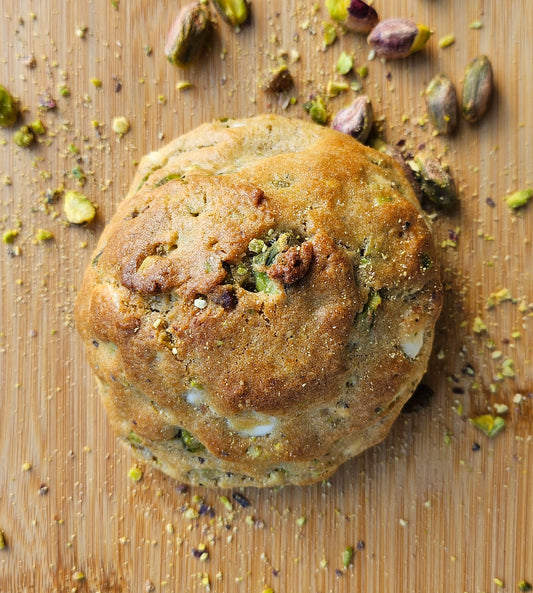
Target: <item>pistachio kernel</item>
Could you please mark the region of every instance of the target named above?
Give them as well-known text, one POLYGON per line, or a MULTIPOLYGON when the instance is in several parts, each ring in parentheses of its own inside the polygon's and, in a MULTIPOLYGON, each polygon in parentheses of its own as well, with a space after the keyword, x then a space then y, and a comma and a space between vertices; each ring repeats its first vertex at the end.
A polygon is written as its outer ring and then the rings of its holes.
POLYGON ((458 201, 458 194, 455 182, 449 172, 437 159, 427 158, 422 155, 418 155, 412 160, 408 161, 408 164, 412 170, 416 179, 420 185, 423 195, 439 208, 450 208, 458 201))
POLYGON ((96 212, 95 207, 85 195, 79 192, 70 190, 65 193, 63 204, 63 211, 68 222, 72 224, 78 224, 89 223, 94 219, 96 212))
POLYGON ((183 67, 197 59, 202 54, 211 28, 210 15, 208 6, 202 3, 196 2, 184 6, 179 13, 172 26, 168 34, 164 52, 169 62, 179 67, 183 67))
POLYGON ((373 124, 373 109, 370 100, 367 96, 359 96, 352 104, 338 112, 333 119, 331 126, 333 129, 350 135, 360 142, 364 144, 368 137, 373 124))
POLYGON ((32 145, 35 139, 35 135, 30 127, 24 124, 13 136, 13 140, 16 145, 22 148, 27 148, 32 145))
POLYGON ((400 18, 390 18, 378 23, 371 32, 367 39, 368 43, 374 50, 377 56, 387 59, 395 59, 404 58, 421 49, 425 46, 431 35, 429 28, 424 25, 417 24, 412 20, 400 18))
POLYGON ((491 64, 486 55, 480 55, 473 59, 467 66, 464 77, 462 100, 462 110, 464 118, 471 123, 479 121, 485 113, 488 107, 492 93, 493 79, 493 73, 491 64))
POLYGON ((269 72, 263 85, 263 89, 268 92, 279 93, 289 90, 294 84, 292 76, 287 66, 284 64, 269 72))
POLYGON ((448 135, 454 133, 457 123, 457 97, 455 87, 449 78, 443 74, 437 74, 431 81, 427 87, 425 93, 425 97, 428 115, 438 134, 448 135))

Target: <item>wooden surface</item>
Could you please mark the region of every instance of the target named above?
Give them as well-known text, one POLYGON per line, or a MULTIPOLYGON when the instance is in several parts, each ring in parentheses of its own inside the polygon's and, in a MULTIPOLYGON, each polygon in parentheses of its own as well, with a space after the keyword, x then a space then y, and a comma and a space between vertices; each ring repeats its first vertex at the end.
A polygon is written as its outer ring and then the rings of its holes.
MULTIPOLYGON (((21 226, 14 245, 0 244, 1 293, 0 350, 0 526, 7 546, 0 551, 0 592, 5 593, 62 591, 121 592, 259 592, 270 586, 275 592, 517 592, 520 580, 533 581, 533 354, 532 205, 512 214, 502 198, 511 191, 533 186, 533 76, 533 14, 528 0, 374 0, 381 17, 406 16, 429 25, 435 32, 425 51, 400 62, 369 61, 365 37, 347 34, 323 52, 321 23, 327 16, 323 6, 315 13, 313 0, 253 0, 251 22, 238 34, 220 20, 209 53, 196 66, 180 71, 166 62, 163 55, 164 38, 179 3, 120 0, 116 11, 109 0, 76 1, 0 0, 0 79, 25 105, 24 122, 40 117, 48 130, 35 147, 23 151, 13 145, 13 130, 0 130, 0 225, 3 231, 21 226), (111 435, 72 320, 74 298, 98 235, 124 193, 140 156, 206 120, 272 111, 305 118, 302 103, 337 76, 333 67, 342 49, 355 52, 356 65, 369 64, 369 76, 363 82, 387 140, 413 153, 422 142, 448 161, 460 186, 461 207, 434 220, 438 244, 458 232, 457 247, 442 247, 446 301, 426 382, 436 391, 428 407, 413 414, 402 414, 385 442, 345 465, 327 484, 273 491, 244 490, 251 505, 243 509, 228 493, 196 489, 180 492, 175 483, 148 467, 137 485, 126 476, 134 461, 111 435), (478 53, 486 53, 494 64, 496 91, 489 113, 477 126, 462 122, 453 139, 435 138, 429 125, 420 125, 426 113, 421 93, 434 74, 445 71, 460 89, 465 64, 478 53), (70 171, 79 163, 87 178, 83 191, 98 205, 98 220, 87 229, 65 226, 60 201, 47 199, 47 190, 78 187, 70 171), (259 80, 281 53, 298 50, 300 59, 289 67, 295 79, 297 103, 287 108, 259 88, 259 80), (505 432, 490 440, 468 422, 468 418, 494 410, 493 404, 508 404, 505 432), (38 94, 47 88, 59 102, 56 111, 38 114, 38 94), (124 114, 132 128, 120 141, 111 130, 111 119, 124 114), (487 311, 487 298, 505 288, 513 298, 487 311), (507 358, 514 360, 515 378, 498 376, 507 358), (342 552, 349 545, 356 549, 352 565, 343 569, 342 552), (454 45, 441 50, 437 40, 451 32, 457 37, 454 45), (51 231, 55 238, 42 244, 34 239, 39 228, 51 231), (471 330, 475 316, 483 318, 488 330, 480 335, 471 330), (56 88, 63 83, 70 87, 71 97, 61 97, 56 88), (36 68, 27 68, 23 56, 34 53, 36 68), (194 84, 189 90, 175 90, 180 79, 194 84), (205 543, 208 559, 194 557, 205 543), (75 35, 78 26, 88 27, 84 39, 75 35), (220 497, 223 493, 234 504, 230 511, 220 497), (476 31, 468 26, 477 19, 484 25, 476 31)), ((330 101, 332 113, 354 97, 351 91, 330 101)))

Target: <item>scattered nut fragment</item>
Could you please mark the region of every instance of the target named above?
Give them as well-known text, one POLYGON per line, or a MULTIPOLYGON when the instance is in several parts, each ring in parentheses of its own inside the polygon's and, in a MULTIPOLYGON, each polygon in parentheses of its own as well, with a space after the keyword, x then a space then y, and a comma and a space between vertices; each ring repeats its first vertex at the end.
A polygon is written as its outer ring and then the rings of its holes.
POLYGON ((464 78, 462 98, 462 111, 464 116, 467 121, 473 123, 479 121, 486 111, 488 107, 492 93, 493 79, 493 73, 491 64, 486 55, 480 55, 475 58, 467 65, 464 78))
POLYGON ((408 161, 408 164, 412 169, 416 179, 419 182, 422 193, 434 204, 440 208, 450 208, 458 201, 458 194, 455 182, 451 175, 441 164, 437 159, 427 158, 422 155, 418 155, 412 160, 408 161))
POLYGON ((368 43, 375 51, 377 56, 387 59, 397 59, 406 57, 417 51, 421 50, 425 46, 431 35, 431 32, 428 27, 418 24, 408 19, 398 18, 390 18, 378 23, 367 38, 368 43))
POLYGON ((452 134, 455 130, 457 122, 457 97, 455 87, 449 78, 443 74, 438 74, 432 80, 427 87, 425 93, 425 97, 428 115, 438 134, 448 135, 452 134))
POLYGON ((123 116, 116 116, 112 121, 112 129, 116 134, 123 135, 127 133, 130 129, 130 125, 127 119, 123 116))
POLYGON ((0 127, 3 128, 13 126, 17 119, 19 111, 17 103, 15 99, 6 88, 0 85, 0 127))
POLYGON ((183 6, 171 27, 167 37, 164 53, 169 62, 179 67, 183 67, 192 62, 200 56, 203 51, 211 28, 210 15, 208 6, 199 2, 195 2, 183 6))
POLYGON ((332 19, 337 21, 350 31, 362 33, 368 33, 375 27, 379 20, 378 15, 374 8, 362 0, 326 0, 326 6, 332 19))
POLYGON ((279 93, 289 90, 293 86, 294 82, 291 74, 286 65, 282 65, 268 73, 268 79, 263 83, 263 89, 270 92, 279 93))
POLYGON ((310 98, 310 100, 303 104, 303 108, 310 116, 313 121, 321 125, 325 125, 328 123, 330 116, 325 100, 320 96, 315 96, 310 98))
POLYGON ((533 189, 529 188, 530 189, 519 190, 510 194, 505 197, 505 200, 508 206, 513 210, 520 208, 526 205, 533 196, 533 189))
POLYGON ((40 93, 38 99, 39 109, 43 111, 50 111, 55 110, 57 106, 56 102, 53 98, 48 90, 40 93))
POLYGON ((373 124, 373 109, 370 99, 366 96, 359 96, 352 104, 338 112, 335 116, 332 122, 331 127, 336 130, 350 135, 360 142, 364 144, 367 139, 373 124))
POLYGON ((13 136, 13 140, 16 145, 22 148, 27 148, 31 146, 35 140, 35 136, 32 130, 28 126, 24 125, 17 130, 13 136))
POLYGON ((213 3, 218 13, 232 26, 237 27, 244 23, 249 18, 249 3, 245 0, 212 0, 213 3))
POLYGON ((78 224, 89 223, 94 219, 96 212, 95 207, 85 195, 76 191, 70 190, 65 193, 63 204, 63 211, 68 222, 72 224, 78 224))
POLYGON ((0 529, 0 550, 4 550, 7 546, 7 544, 5 536, 3 530, 0 529))
POLYGON ((484 434, 490 438, 495 436, 505 428, 505 420, 499 416, 493 416, 489 414, 484 414, 471 419, 470 418, 470 422, 476 427, 481 430, 484 434))

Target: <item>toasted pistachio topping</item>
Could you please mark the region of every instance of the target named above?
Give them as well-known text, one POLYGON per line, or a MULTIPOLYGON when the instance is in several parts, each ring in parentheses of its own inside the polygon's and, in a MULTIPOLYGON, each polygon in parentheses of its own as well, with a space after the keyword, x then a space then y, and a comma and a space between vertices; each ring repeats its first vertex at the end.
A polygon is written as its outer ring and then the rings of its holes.
POLYGON ((65 193, 63 204, 63 211, 68 222, 74 224, 81 224, 90 222, 94 219, 96 211, 94 206, 86 196, 79 192, 70 190, 65 193))
POLYGON ((462 111, 466 120, 471 123, 479 121, 485 113, 488 107, 492 93, 493 79, 493 73, 491 64, 486 55, 480 55, 473 59, 467 66, 464 77, 462 100, 462 111))
POLYGON ((336 130, 350 135, 363 144, 367 139, 373 124, 373 110, 371 102, 367 96, 359 96, 352 104, 338 112, 334 118, 331 127, 336 130))
POLYGON ((239 26, 247 20, 249 16, 249 6, 247 0, 212 0, 215 7, 221 16, 230 24, 235 27, 239 26))
POLYGON ((168 34, 165 47, 165 55, 170 63, 182 67, 197 59, 202 54, 211 26, 209 10, 207 5, 199 2, 195 2, 183 6, 172 26, 168 34))
POLYGON ((457 122, 457 97, 455 87, 449 78, 443 74, 438 74, 432 80, 426 88, 425 95, 428 115, 437 133, 446 135, 454 132, 457 122))
POLYGON ((377 13, 374 8, 362 0, 326 0, 326 6, 331 18, 339 22, 347 29, 354 32, 369 33, 378 22, 379 18, 377 13))
POLYGON ((6 88, 0 85, 0 128, 8 127, 14 125, 17 119, 19 110, 16 101, 6 88))
POLYGON ((369 44, 375 51, 377 56, 389 59, 395 59, 407 57, 413 53, 420 50, 425 46, 431 35, 429 28, 424 25, 417 24, 409 19, 397 18, 390 18, 378 23, 371 32, 367 39, 369 44))

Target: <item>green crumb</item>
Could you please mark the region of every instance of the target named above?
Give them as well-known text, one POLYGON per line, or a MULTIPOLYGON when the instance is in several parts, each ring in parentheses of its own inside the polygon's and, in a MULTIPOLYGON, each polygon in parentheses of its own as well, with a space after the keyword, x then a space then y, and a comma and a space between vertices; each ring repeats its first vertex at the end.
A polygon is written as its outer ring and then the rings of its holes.
POLYGON ((503 580, 497 577, 496 576, 493 580, 494 584, 501 588, 505 587, 504 586, 504 584, 503 580))
POLYGON ((61 96, 65 97, 69 97, 70 95, 70 91, 69 87, 63 84, 58 86, 58 92, 61 96))
POLYGON ((341 93, 346 91, 350 88, 349 84, 343 82, 329 81, 327 85, 327 97, 335 97, 341 93))
POLYGON ((347 546, 343 552, 342 557, 343 568, 348 568, 353 561, 354 553, 354 548, 351 546, 347 546))
POLYGON ((22 148, 27 148, 33 144, 35 137, 32 131, 29 127, 25 125, 18 129, 13 136, 13 140, 16 145, 22 148))
POLYGON ((473 322, 472 329, 474 333, 479 334, 480 334, 487 331, 487 326, 481 317, 477 316, 476 316, 473 322))
POLYGON ((474 20, 469 24, 469 28, 474 30, 478 30, 482 28, 483 27, 483 23, 479 20, 474 20))
POLYGON ((83 170, 80 166, 77 166, 72 169, 72 174, 76 179, 79 185, 82 186, 86 183, 86 178, 85 174, 83 170))
POLYGON ((353 56, 343 51, 340 55, 337 61, 336 65, 336 69, 338 73, 342 75, 346 75, 352 70, 354 62, 353 56))
POLYGON ((96 88, 101 88, 102 86, 102 80, 98 78, 91 78, 90 81, 96 88))
POLYGON ((356 69, 356 73, 359 77, 363 79, 367 77, 369 73, 368 65, 364 64, 357 68, 356 69))
POLYGON ((519 591, 524 592, 528 592, 533 590, 533 585, 527 581, 523 580, 518 583, 518 587, 519 591))
POLYGON ((9 229, 3 233, 2 238, 3 242, 7 244, 13 244, 15 240, 19 233, 19 229, 9 229))
POLYGON ((504 419, 499 416, 494 416, 490 414, 484 414, 471 419, 469 420, 474 426, 480 430, 487 436, 491 438, 495 436, 504 429, 506 424, 504 419))
POLYGON ((307 517, 305 516, 300 516, 302 517, 297 518, 296 523, 298 527, 303 527, 307 520, 307 517))
POLYGON ((4 550, 7 546, 7 544, 4 532, 0 528, 0 550, 4 550))
POLYGON ((303 104, 303 108, 310 116, 313 121, 321 125, 326 125, 328 122, 330 117, 326 103, 322 97, 318 96, 310 100, 303 104))
POLYGON ((322 23, 322 29, 323 37, 322 39, 324 48, 331 46, 335 42, 337 38, 337 31, 335 25, 327 21, 322 23))
POLYGON ((438 43, 440 48, 446 48, 450 46, 455 43, 455 35, 452 34, 448 34, 439 39, 439 43, 438 43))
POLYGON ((74 581, 84 581, 86 578, 86 574, 81 571, 75 571, 72 577, 74 581))
POLYGON ((45 229, 38 229, 37 234, 36 232, 35 239, 39 242, 43 242, 53 240, 54 236, 52 232, 45 229))
POLYGON ((233 510, 233 506, 231 502, 226 496, 223 495, 218 498, 223 505, 228 511, 232 511, 233 510))
POLYGON ((41 135, 45 134, 46 131, 44 125, 40 119, 36 119, 38 120, 33 121, 29 126, 33 133, 37 135, 41 135))
POLYGON ((71 190, 65 193, 63 204, 63 211, 68 222, 72 224, 78 224, 89 223, 94 219, 96 212, 95 206, 90 201, 84 194, 71 190))
POLYGON ((533 196, 533 189, 523 189, 515 192, 505 197, 505 202, 506 200, 508 206, 513 210, 520 208, 526 205, 533 196))
POLYGON ((487 301, 487 308, 490 309, 504 302, 509 301, 513 301, 513 299, 510 292, 506 287, 496 292, 491 293, 487 301))
POLYGON ((176 83, 176 90, 181 91, 179 90, 184 90, 192 88, 193 86, 192 82, 191 82, 187 80, 181 80, 176 83))
POLYGON ((0 127, 4 128, 14 125, 17 119, 19 111, 17 103, 15 99, 6 88, 0 85, 0 127))
POLYGON ((128 477, 134 482, 139 482, 143 477, 143 472, 139 467, 135 466, 132 466, 128 472, 128 477))
POLYGON ((130 128, 130 125, 126 117, 122 116, 118 116, 112 119, 112 131, 121 136, 122 136, 128 132, 130 128))

